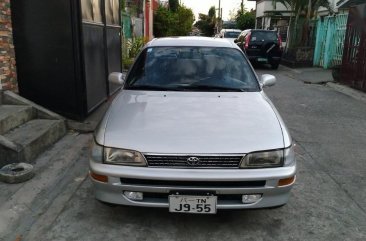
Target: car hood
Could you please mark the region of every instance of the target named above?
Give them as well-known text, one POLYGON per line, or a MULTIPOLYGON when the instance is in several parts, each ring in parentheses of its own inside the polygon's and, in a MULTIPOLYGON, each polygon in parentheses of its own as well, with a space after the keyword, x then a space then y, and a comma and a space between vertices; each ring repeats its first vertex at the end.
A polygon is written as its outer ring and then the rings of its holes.
POLYGON ((234 153, 246 153, 254 151, 275 149, 284 147, 283 137, 280 123, 273 108, 262 92, 226 92, 222 93, 212 92, 178 92, 140 91, 124 90, 117 98, 112 105, 104 125, 104 146, 136 150, 145 153, 234 153))

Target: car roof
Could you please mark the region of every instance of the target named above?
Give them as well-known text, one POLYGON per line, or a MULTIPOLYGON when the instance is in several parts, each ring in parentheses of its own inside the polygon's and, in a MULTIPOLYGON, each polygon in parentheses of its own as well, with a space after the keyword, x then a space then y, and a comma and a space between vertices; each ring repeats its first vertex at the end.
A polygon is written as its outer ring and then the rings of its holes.
POLYGON ((275 30, 271 30, 257 29, 251 29, 252 32, 277 32, 275 30))
POLYGON ((240 32, 243 30, 237 29, 222 29, 221 32, 240 32))
POLYGON ((147 44, 146 47, 158 47, 179 46, 188 46, 209 47, 220 47, 235 48, 237 47, 236 43, 235 45, 229 41, 225 39, 218 38, 204 37, 166 37, 162 38, 158 38, 154 39, 147 44))

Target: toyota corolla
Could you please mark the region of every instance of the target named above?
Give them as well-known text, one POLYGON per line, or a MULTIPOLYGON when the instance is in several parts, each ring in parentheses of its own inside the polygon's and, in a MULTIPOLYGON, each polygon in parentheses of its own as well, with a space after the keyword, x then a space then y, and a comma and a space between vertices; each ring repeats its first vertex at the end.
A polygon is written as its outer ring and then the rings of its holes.
POLYGON ((144 47, 126 77, 120 73, 112 73, 109 78, 111 82, 123 84, 121 91, 116 97, 95 132, 90 162, 90 176, 93 183, 96 199, 106 203, 137 206, 168 208, 170 212, 203 213, 216 213, 218 209, 235 209, 276 207, 284 205, 288 200, 291 189, 295 181, 296 164, 292 140, 284 123, 274 106, 263 91, 264 87, 273 85, 276 80, 274 76, 265 74, 258 78, 245 55, 237 45, 226 40, 196 37, 157 38, 144 47))

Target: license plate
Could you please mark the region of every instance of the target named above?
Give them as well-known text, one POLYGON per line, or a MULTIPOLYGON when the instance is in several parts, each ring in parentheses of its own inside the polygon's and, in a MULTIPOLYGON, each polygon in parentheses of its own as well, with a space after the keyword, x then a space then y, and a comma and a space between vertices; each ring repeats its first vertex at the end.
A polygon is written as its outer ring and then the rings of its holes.
POLYGON ((267 62, 267 58, 258 58, 257 61, 260 62, 267 62))
POLYGON ((215 196, 201 196, 179 195, 170 195, 169 198, 169 212, 190 213, 216 214, 216 209, 217 197, 215 196))

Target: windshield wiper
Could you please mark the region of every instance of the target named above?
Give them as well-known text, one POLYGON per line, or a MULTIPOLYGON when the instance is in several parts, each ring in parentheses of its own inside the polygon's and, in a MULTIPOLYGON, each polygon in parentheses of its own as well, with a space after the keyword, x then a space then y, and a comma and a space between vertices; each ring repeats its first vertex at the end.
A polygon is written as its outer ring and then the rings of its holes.
POLYGON ((159 86, 151 85, 132 85, 134 86, 129 86, 124 89, 129 90, 145 90, 162 91, 181 91, 181 89, 180 88, 159 86))
POLYGON ((184 89, 189 90, 194 90, 213 91, 220 91, 237 92, 243 92, 252 91, 252 89, 248 88, 238 88, 223 86, 210 85, 202 84, 194 84, 190 85, 184 86, 184 89))

